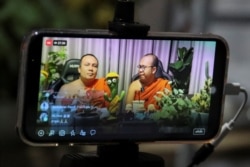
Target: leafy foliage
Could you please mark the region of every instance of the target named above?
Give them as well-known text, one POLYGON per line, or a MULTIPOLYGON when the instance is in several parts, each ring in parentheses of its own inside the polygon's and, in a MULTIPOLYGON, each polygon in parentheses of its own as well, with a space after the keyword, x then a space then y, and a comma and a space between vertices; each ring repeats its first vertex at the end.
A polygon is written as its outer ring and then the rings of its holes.
POLYGON ((172 91, 168 90, 169 89, 164 89, 164 91, 157 92, 157 94, 154 98, 156 99, 158 103, 161 108, 160 111, 151 114, 151 118, 155 120, 179 120, 183 121, 184 125, 190 123, 191 119, 191 112, 209 112, 211 97, 211 91, 212 79, 209 74, 209 65, 207 61, 206 63, 205 74, 206 78, 204 86, 199 92, 190 97, 185 93, 183 89, 178 89, 174 87, 172 91))
POLYGON ((171 91, 167 89, 164 89, 164 91, 157 92, 157 94, 154 98, 156 99, 158 103, 161 108, 160 111, 153 113, 151 116, 152 119, 157 120, 163 119, 170 120, 180 120, 184 122, 182 123, 188 123, 190 120, 191 111, 195 109, 195 104, 185 95, 183 90, 181 89, 172 88, 174 89, 171 91))
POLYGON ((205 69, 206 78, 204 86, 200 91, 199 93, 194 94, 194 95, 191 99, 197 106, 196 111, 199 112, 208 112, 210 107, 211 95, 212 78, 211 78, 208 73, 209 65, 207 61, 206 64, 206 71, 205 69))
POLYGON ((66 48, 64 47, 60 47, 62 48, 58 51, 52 51, 48 53, 48 60, 45 64, 46 71, 47 71, 49 75, 48 76, 48 83, 52 83, 59 79, 63 68, 64 60, 66 60, 67 57, 66 52, 66 48))
POLYGON ((204 88, 199 91, 201 92, 194 94, 194 95, 191 99, 193 102, 197 104, 197 108, 196 111, 199 112, 208 112, 210 107, 211 95, 209 93, 211 88, 210 87, 212 82, 211 78, 208 78, 205 82, 204 88))
POLYGON ((172 86, 179 89, 183 89, 185 94, 186 93, 187 93, 189 86, 191 69, 192 65, 193 55, 193 49, 192 47, 188 49, 185 47, 181 47, 183 48, 178 48, 177 51, 178 56, 176 61, 174 63, 170 63, 169 65, 169 69, 172 73, 173 75, 173 82, 172 86))

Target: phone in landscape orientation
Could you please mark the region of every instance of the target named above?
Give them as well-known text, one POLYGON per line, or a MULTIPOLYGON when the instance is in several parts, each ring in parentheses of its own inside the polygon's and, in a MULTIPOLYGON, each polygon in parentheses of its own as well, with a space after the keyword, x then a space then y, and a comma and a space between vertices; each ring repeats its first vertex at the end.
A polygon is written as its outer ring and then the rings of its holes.
POLYGON ((227 42, 221 36, 210 34, 170 33, 166 32, 149 32, 147 36, 138 37, 120 36, 107 30, 64 30, 43 29, 30 32, 24 39, 21 46, 21 58, 18 94, 18 114, 17 129, 21 139, 28 144, 36 146, 42 145, 55 146, 62 144, 91 144, 129 142, 156 142, 160 141, 173 142, 193 142, 206 141, 215 137, 219 131, 223 114, 224 96, 224 87, 226 83, 229 57, 227 42), (142 59, 144 55, 156 55, 158 62, 153 64, 146 64, 142 59), (166 84, 162 89, 160 83, 153 86, 147 85, 147 75, 153 75, 153 82, 160 80, 166 84), (86 85, 89 78, 93 79, 95 85, 86 85), (132 89, 129 86, 136 82, 132 89), (87 60, 86 54, 91 60, 87 60), (128 100, 130 95, 132 99, 128 100))

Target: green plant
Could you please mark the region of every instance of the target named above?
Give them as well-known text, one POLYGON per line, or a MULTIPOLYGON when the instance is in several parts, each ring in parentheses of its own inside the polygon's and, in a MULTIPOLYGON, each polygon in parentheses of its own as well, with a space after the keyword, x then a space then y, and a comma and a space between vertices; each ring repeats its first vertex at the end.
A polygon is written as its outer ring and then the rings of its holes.
POLYGON ((209 65, 207 61, 206 63, 206 67, 205 72, 206 78, 204 86, 200 91, 199 93, 194 94, 192 98, 191 99, 196 105, 197 106, 196 111, 199 112, 208 112, 210 107, 211 95, 211 91, 212 79, 209 75, 209 65))
POLYGON ((186 47, 182 47, 177 49, 177 55, 178 55, 177 59, 174 63, 170 63, 169 66, 169 70, 172 72, 173 76, 173 82, 172 87, 185 90, 184 91, 184 93, 188 93, 189 84, 190 80, 190 76, 192 64, 193 56, 193 48, 187 49, 186 47))
POLYGON ((158 111, 152 114, 151 117, 154 120, 159 120, 163 119, 166 120, 178 120, 182 122, 182 124, 186 124, 190 123, 191 119, 191 111, 195 109, 195 104, 185 95, 183 90, 179 89, 173 88, 173 90, 171 91, 167 89, 164 89, 164 91, 157 92, 157 95, 154 97, 161 108, 160 111, 158 111))
POLYGON ((48 82, 49 84, 53 83, 60 78, 60 74, 61 74, 63 68, 64 62, 65 61, 67 57, 66 52, 66 48, 63 46, 62 46, 59 51, 50 51, 48 54, 48 59, 46 63, 45 64, 45 71, 49 72, 48 73, 48 82))

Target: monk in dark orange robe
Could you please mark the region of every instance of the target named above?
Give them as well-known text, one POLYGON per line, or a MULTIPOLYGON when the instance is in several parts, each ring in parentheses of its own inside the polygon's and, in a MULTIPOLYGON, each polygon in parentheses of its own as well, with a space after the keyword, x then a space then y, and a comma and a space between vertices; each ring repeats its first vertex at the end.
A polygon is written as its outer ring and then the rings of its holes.
POLYGON ((159 109, 159 106, 158 106, 154 97, 158 91, 162 91, 166 88, 170 90, 171 90, 171 87, 168 80, 161 78, 156 77, 156 73, 158 69, 159 60, 158 57, 153 54, 149 53, 151 54, 147 54, 142 57, 138 66, 138 72, 139 78, 131 83, 128 89, 128 92, 126 102, 126 108, 128 108, 128 106, 132 106, 133 109, 133 101, 136 100, 144 100, 144 106, 145 110, 149 110, 149 105, 155 109, 159 109))
POLYGON ((159 106, 158 106, 154 97, 158 91, 163 91, 164 88, 171 90, 171 88, 168 82, 169 81, 162 78, 158 78, 148 86, 146 86, 143 88, 139 90, 136 90, 135 93, 134 100, 144 100, 144 105, 145 109, 148 109, 148 105, 151 104, 153 104, 155 108, 155 109, 159 109, 159 106))
POLYGON ((80 78, 76 80, 62 86, 59 91, 56 99, 56 104, 61 105, 76 105, 87 104, 98 107, 102 108, 103 107, 107 107, 108 103, 108 102, 104 100, 104 94, 105 92, 108 96, 110 94, 110 90, 105 80, 105 78, 100 78, 98 79, 96 78, 98 66, 98 61, 96 57, 91 54, 87 54, 82 56, 78 70, 80 74, 80 78))

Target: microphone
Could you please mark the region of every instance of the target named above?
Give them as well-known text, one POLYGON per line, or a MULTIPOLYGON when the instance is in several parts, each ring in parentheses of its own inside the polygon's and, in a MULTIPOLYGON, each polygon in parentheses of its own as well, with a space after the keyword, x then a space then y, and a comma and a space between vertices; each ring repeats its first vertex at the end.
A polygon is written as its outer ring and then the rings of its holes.
POLYGON ((141 87, 141 92, 145 91, 144 90, 144 87, 141 87))

